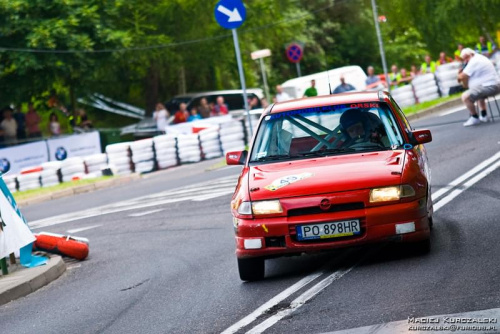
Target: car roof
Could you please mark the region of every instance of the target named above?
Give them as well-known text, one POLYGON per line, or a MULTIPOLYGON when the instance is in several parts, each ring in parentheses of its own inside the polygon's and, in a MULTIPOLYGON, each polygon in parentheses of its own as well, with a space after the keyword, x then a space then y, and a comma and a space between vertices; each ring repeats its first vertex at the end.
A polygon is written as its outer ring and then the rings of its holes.
POLYGON ((386 101, 384 100, 390 96, 387 92, 377 91, 362 91, 364 92, 359 92, 336 94, 313 97, 291 100, 274 104, 270 112, 271 114, 300 109, 311 108, 328 105, 348 104, 379 101, 386 101))

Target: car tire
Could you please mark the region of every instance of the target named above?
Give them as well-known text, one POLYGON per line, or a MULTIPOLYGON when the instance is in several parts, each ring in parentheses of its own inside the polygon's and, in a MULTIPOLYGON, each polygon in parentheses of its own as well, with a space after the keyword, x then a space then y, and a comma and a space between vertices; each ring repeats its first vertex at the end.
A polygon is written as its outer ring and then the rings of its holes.
POLYGON ((265 262, 264 258, 248 258, 244 259, 238 259, 238 267, 240 279, 244 281, 255 281, 263 279, 265 274, 265 262))

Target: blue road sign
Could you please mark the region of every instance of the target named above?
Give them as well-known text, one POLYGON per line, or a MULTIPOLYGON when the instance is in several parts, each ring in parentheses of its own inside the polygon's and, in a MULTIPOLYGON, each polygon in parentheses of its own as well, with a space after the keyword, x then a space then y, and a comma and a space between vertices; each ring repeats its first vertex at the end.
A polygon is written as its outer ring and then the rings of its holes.
POLYGON ((286 52, 287 57, 291 63, 296 63, 300 62, 303 56, 303 52, 302 48, 299 44, 293 43, 287 47, 286 52))
POLYGON ((220 0, 215 7, 214 12, 216 21, 218 22, 220 26, 226 29, 236 29, 242 25, 246 18, 246 8, 241 0, 220 0))

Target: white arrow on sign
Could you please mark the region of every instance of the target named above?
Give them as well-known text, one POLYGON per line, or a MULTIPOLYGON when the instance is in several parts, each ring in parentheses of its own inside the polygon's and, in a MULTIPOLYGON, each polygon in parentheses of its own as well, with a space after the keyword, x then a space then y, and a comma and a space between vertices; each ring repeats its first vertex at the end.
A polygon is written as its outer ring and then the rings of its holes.
POLYGON ((229 22, 237 22, 242 21, 242 18, 237 8, 233 8, 235 9, 232 11, 222 5, 220 5, 217 7, 217 11, 218 11, 229 17, 228 23, 229 22))

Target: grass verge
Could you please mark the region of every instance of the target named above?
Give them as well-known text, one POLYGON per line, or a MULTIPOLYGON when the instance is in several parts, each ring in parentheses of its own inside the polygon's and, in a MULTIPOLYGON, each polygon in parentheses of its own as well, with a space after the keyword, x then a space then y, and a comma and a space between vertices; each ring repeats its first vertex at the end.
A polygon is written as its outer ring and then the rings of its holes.
POLYGON ((14 199, 17 201, 24 200, 32 198, 43 195, 50 194, 54 192, 71 188, 78 186, 97 183, 102 181, 111 179, 116 177, 112 176, 104 176, 95 178, 90 179, 78 180, 62 183, 58 185, 48 187, 29 190, 18 192, 13 193, 14 199))
POLYGON ((442 97, 434 100, 421 103, 411 106, 405 107, 403 108, 403 112, 407 115, 413 114, 428 108, 439 104, 445 102, 453 100, 460 96, 460 94, 456 94, 445 97, 442 97))

